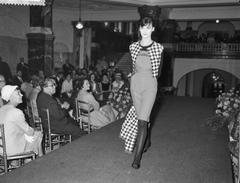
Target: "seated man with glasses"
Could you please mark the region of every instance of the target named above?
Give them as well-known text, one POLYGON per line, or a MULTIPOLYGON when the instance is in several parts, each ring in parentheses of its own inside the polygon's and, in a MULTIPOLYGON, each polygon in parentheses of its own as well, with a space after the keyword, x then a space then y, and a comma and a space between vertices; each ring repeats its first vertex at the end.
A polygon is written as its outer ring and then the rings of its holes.
MULTIPOLYGON (((74 119, 69 116, 66 109, 70 108, 69 107, 69 104, 65 102, 61 104, 53 97, 56 91, 56 85, 54 79, 48 78, 46 78, 43 84, 42 88, 42 92, 40 92, 37 98, 37 102, 38 112, 40 116, 46 116, 44 113, 44 109, 48 109, 49 111, 51 127, 51 131, 54 133, 59 134, 71 134, 73 140, 81 136, 86 133, 79 128, 78 124, 74 119)), ((47 122, 44 120, 42 120, 44 129, 47 129, 47 122)))

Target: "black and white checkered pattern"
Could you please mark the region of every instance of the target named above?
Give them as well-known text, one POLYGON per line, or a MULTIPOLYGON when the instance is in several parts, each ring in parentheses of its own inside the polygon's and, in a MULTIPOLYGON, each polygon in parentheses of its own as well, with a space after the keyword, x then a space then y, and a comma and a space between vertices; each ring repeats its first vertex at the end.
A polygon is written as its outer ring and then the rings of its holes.
MULTIPOLYGON (((150 56, 151 63, 152 67, 152 73, 154 77, 157 77, 158 75, 158 70, 160 65, 161 59, 161 55, 163 51, 164 48, 163 47, 161 44, 154 41, 152 45, 148 48, 147 49, 150 56)), ((135 65, 137 56, 139 53, 141 49, 141 46, 139 41, 137 42, 135 42, 130 45, 129 48, 133 63, 133 73, 135 73, 135 65)))
POLYGON ((129 111, 123 124, 120 132, 120 138, 122 138, 125 142, 125 152, 130 153, 132 153, 133 152, 137 137, 138 125, 137 117, 136 114, 134 106, 132 106, 129 111))

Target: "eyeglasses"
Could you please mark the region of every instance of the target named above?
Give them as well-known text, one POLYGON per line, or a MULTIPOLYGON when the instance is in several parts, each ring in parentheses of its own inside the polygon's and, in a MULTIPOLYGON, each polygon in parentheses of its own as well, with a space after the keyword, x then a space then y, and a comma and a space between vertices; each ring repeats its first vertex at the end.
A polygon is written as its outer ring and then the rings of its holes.
POLYGON ((48 87, 56 87, 56 84, 51 84, 53 85, 48 85, 48 87))

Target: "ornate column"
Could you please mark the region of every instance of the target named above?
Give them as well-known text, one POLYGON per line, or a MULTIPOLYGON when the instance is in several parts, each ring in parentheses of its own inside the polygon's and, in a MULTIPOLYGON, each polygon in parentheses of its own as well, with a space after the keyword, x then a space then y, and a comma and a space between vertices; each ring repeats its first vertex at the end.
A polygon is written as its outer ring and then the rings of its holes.
POLYGON ((46 5, 41 7, 42 6, 31 6, 30 9, 30 31, 27 35, 28 41, 28 60, 30 68, 32 73, 36 73, 40 70, 43 70, 46 76, 48 76, 52 74, 53 64, 53 46, 54 36, 52 30, 52 10, 53 0, 46 0, 46 5))

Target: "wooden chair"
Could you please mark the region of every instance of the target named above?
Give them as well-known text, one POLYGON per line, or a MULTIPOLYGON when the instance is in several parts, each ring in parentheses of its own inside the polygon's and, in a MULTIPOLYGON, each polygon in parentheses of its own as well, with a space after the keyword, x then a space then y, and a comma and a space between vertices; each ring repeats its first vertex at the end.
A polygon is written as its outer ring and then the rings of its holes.
POLYGON ((59 146, 64 145, 68 143, 71 143, 72 139, 71 135, 69 134, 56 134, 51 132, 51 125, 50 118, 49 109, 42 109, 43 113, 44 111, 46 115, 42 116, 41 115, 42 122, 44 119, 47 124, 47 129, 44 129, 43 127, 44 139, 44 151, 46 152, 47 149, 49 149, 49 151, 52 151, 56 145, 59 146))
POLYGON ((27 114, 29 119, 30 119, 32 125, 33 123, 34 127, 38 129, 43 132, 43 128, 41 119, 38 115, 34 114, 33 108, 33 104, 34 105, 32 101, 28 101, 27 104, 27 114))
POLYGON ((81 129, 88 132, 89 133, 91 133, 92 129, 91 121, 90 116, 90 114, 94 109, 92 105, 84 101, 78 100, 76 98, 76 119, 79 123, 81 129))
POLYGON ((33 161, 36 157, 36 154, 32 151, 24 153, 22 153, 14 155, 9 155, 8 157, 6 150, 6 144, 5 137, 4 124, 0 124, 0 150, 0 169, 1 173, 6 173, 10 170, 17 168, 23 165, 24 165, 24 160, 27 159, 31 158, 33 161), (17 165, 13 166, 10 166, 10 162, 13 160, 17 160, 17 165))

